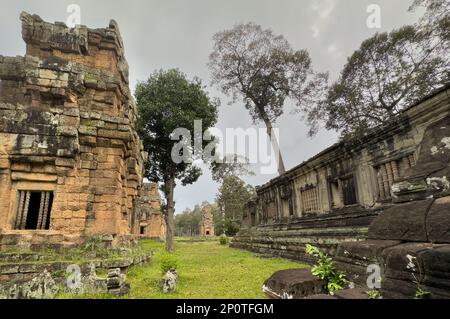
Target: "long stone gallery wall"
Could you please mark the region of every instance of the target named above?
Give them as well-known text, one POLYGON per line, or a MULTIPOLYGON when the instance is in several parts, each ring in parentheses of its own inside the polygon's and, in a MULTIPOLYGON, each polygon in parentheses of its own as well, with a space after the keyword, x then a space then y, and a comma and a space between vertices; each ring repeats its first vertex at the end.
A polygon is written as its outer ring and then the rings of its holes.
POLYGON ((0 57, 0 216, 1 247, 16 246, 21 240, 28 239, 27 245, 35 242, 42 237, 49 243, 70 244, 83 235, 107 234, 112 235, 139 234, 139 223, 136 207, 142 185, 143 165, 147 156, 135 129, 136 107, 128 85, 128 66, 124 56, 123 44, 117 24, 112 20, 107 28, 95 29, 79 26, 71 29, 60 23, 46 23, 39 16, 21 13, 22 35, 26 45, 26 55, 22 57, 0 57))
MULTIPOLYGON (((397 120, 386 126, 373 130, 360 140, 344 141, 334 145, 312 158, 258 188, 256 198, 247 204, 243 217, 241 230, 233 240, 231 245, 263 254, 274 255, 305 261, 310 261, 304 250, 306 243, 315 244, 334 256, 339 244, 346 242, 354 242, 366 239, 370 224, 380 213, 393 206, 399 199, 392 189, 396 182, 401 180, 415 167, 425 130, 433 124, 450 116, 449 91, 448 87, 436 92, 422 101, 407 108, 397 120)), ((450 214, 442 221, 446 226, 450 221, 450 214)))

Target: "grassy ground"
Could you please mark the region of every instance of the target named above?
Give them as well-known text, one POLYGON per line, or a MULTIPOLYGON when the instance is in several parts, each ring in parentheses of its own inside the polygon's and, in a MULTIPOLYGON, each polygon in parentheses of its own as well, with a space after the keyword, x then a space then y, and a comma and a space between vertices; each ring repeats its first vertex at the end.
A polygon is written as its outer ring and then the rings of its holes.
MULTIPOLYGON (((201 242, 176 241, 175 245, 176 251, 175 255, 178 260, 178 267, 179 281, 177 289, 174 293, 166 294, 162 293, 159 287, 162 274, 160 267, 164 244, 156 241, 146 240, 142 242, 145 248, 155 250, 155 255, 150 263, 144 265, 132 267, 129 271, 127 276, 131 287, 130 293, 122 298, 149 298, 153 299, 166 298, 186 299, 195 298, 222 298, 226 299, 241 298, 265 298, 261 288, 264 282, 276 271, 282 269, 307 267, 306 265, 278 258, 260 258, 249 252, 231 248, 219 245, 218 240, 201 242)), ((107 296, 103 294, 95 296, 79 296, 85 298, 103 298, 107 296)))

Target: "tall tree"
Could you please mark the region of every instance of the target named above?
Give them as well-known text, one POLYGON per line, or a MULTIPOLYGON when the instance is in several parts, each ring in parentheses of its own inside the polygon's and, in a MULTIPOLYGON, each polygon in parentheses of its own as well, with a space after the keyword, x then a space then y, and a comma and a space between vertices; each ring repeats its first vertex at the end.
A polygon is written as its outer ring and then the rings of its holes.
POLYGON ((339 79, 331 85, 324 99, 308 112, 308 120, 311 127, 310 135, 317 131, 320 122, 325 120, 325 128, 340 131, 343 136, 363 136, 370 128, 388 123, 397 117, 405 107, 410 105, 429 94, 434 90, 447 84, 449 80, 449 65, 448 53, 449 33, 448 14, 442 14, 441 7, 434 5, 438 2, 447 2, 443 1, 416 0, 412 9, 421 4, 429 5, 425 15, 416 25, 406 26, 388 33, 378 33, 363 42, 360 48, 354 52, 343 69, 339 79))
MULTIPOLYGON (((317 98, 326 81, 327 74, 320 74, 314 75, 311 64, 311 60, 306 50, 293 50, 287 40, 282 35, 276 35, 270 30, 263 30, 260 26, 253 23, 235 25, 232 29, 219 32, 214 35, 214 49, 210 56, 209 66, 212 73, 213 82, 219 86, 223 93, 232 97, 232 102, 236 102, 239 97, 243 100, 245 107, 250 113, 255 124, 260 121, 264 122, 274 150, 279 152, 279 145, 276 136, 272 136, 273 124, 279 116, 283 114, 286 98, 293 98, 299 106, 306 108, 317 98)), ((280 151, 277 158, 279 175, 285 172, 285 168, 280 151)))
MULTIPOLYGON (((149 154, 149 159, 146 163, 145 176, 151 181, 161 183, 161 189, 165 196, 166 201, 164 211, 167 224, 166 237, 166 248, 169 252, 174 250, 173 242, 174 228, 174 191, 177 181, 184 185, 191 184, 195 182, 201 174, 201 169, 191 162, 174 160, 173 155, 192 155, 194 161, 202 153, 193 151, 191 140, 184 140, 186 148, 174 148, 177 136, 174 136, 174 130, 182 128, 194 137, 194 120, 202 119, 202 134, 217 122, 217 109, 218 103, 210 98, 201 83, 200 79, 189 80, 178 70, 172 69, 167 71, 159 71, 152 74, 147 81, 138 83, 135 92, 139 114, 137 129, 143 141, 144 148, 149 154)), ((202 139, 201 144, 202 148, 208 143, 202 139)))
POLYGON ((250 185, 246 184, 243 180, 236 176, 226 176, 223 180, 222 184, 219 189, 216 199, 216 201, 220 207, 224 209, 225 218, 234 221, 241 220, 245 204, 254 196, 255 192, 254 188, 250 185))

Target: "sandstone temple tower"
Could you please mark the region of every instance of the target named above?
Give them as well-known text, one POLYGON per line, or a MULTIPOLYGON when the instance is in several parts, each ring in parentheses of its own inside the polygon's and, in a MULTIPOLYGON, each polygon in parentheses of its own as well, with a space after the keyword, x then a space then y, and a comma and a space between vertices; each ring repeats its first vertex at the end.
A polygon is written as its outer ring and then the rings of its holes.
POLYGON ((166 228, 165 220, 162 213, 160 196, 158 190, 158 185, 155 183, 144 183, 142 189, 142 194, 138 201, 139 227, 139 234, 141 237, 161 240, 164 240, 166 228))
POLYGON ((202 213, 200 225, 200 237, 214 237, 215 235, 215 230, 212 212, 210 206, 206 206, 202 209, 202 213))
POLYGON ((0 57, 0 248, 18 243, 10 237, 20 235, 21 239, 36 243, 40 239, 52 243, 67 243, 92 234, 124 235, 139 233, 135 204, 141 189, 144 162, 147 156, 135 129, 136 107, 128 85, 128 66, 124 56, 123 44, 116 21, 111 21, 107 28, 91 29, 84 26, 69 28, 63 23, 46 23, 39 16, 21 13, 22 35, 26 45, 26 55, 22 57, 0 57))

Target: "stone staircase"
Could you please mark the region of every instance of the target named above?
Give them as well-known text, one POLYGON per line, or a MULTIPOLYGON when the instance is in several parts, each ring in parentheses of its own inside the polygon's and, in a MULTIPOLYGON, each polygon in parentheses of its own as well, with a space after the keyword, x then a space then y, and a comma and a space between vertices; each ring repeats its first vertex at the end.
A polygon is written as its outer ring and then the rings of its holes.
POLYGON ((334 212, 329 214, 311 217, 304 217, 297 220, 286 223, 263 225, 256 227, 242 229, 233 239, 231 243, 231 247, 248 250, 263 255, 268 255, 302 261, 307 263, 315 261, 310 256, 304 253, 306 244, 313 244, 331 256, 335 254, 337 248, 340 243, 359 241, 366 239, 368 230, 368 226, 372 221, 384 208, 378 208, 371 210, 363 209, 351 211, 334 212))

